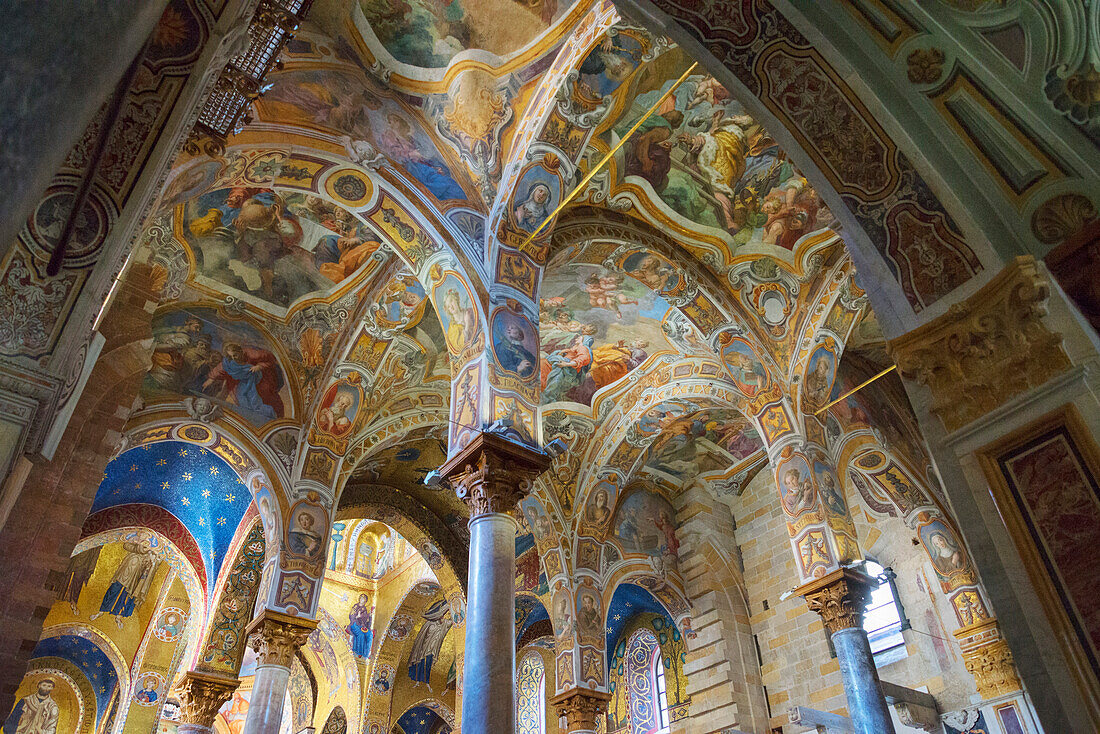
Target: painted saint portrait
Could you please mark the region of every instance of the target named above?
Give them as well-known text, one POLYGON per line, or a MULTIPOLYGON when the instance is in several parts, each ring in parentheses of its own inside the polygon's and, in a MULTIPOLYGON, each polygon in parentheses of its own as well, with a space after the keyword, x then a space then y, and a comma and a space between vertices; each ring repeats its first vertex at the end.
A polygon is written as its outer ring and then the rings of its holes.
POLYGON ((229 320, 213 308, 196 307, 157 313, 152 322, 153 342, 152 366, 143 379, 141 393, 146 402, 191 396, 206 398, 241 415, 256 426, 262 426, 269 421, 286 416, 290 393, 283 369, 273 349, 259 330, 246 323, 229 320))
POLYGON ((738 389, 747 397, 753 397, 768 385, 768 372, 751 346, 742 339, 735 338, 722 349, 722 357, 738 389))
POLYGON ((554 626, 559 640, 568 639, 574 632, 574 617, 572 601, 568 590, 564 587, 558 589, 554 594, 551 605, 551 612, 553 616, 554 626))
POLYGON ((314 562, 322 560, 325 552, 324 536, 325 530, 324 525, 325 519, 320 509, 300 502, 291 511, 291 517, 290 528, 287 534, 287 547, 290 553, 314 562))
POLYGON ((357 386, 341 381, 329 387, 323 398, 317 414, 316 424, 319 430, 337 437, 345 435, 354 424, 362 398, 361 390, 357 386))
POLYGON ((433 287, 433 301, 437 308, 443 328, 447 346, 453 354, 460 354, 472 341, 476 335, 479 321, 469 291, 455 273, 448 273, 442 281, 433 287))
POLYGON ((967 573, 969 564, 966 554, 953 531, 944 523, 940 520, 935 520, 920 527, 920 537, 928 552, 934 567, 939 575, 945 579, 957 574, 967 573))
POLYGON ((525 170, 516 185, 516 195, 511 205, 512 222, 521 230, 530 233, 538 229, 556 208, 560 199, 561 183, 560 177, 537 165, 525 170))
POLYGON ((844 497, 842 488, 835 472, 825 463, 815 460, 813 467, 820 497, 823 503, 829 511, 836 515, 845 515, 849 511, 844 497))
POLYGON ((158 677, 152 674, 148 674, 141 678, 141 688, 135 692, 134 697, 135 701, 144 705, 155 705, 159 699, 159 695, 157 690, 159 683, 158 677))
POLYGON ((603 618, 599 598, 593 590, 587 588, 583 588, 578 591, 577 598, 577 608, 576 612, 577 626, 582 641, 598 641, 603 628, 603 618))
POLYGON ((790 516, 795 517, 810 510, 816 505, 817 493, 808 461, 804 456, 796 454, 779 463, 777 474, 781 495, 781 501, 785 512, 790 516))
POLYGON ((603 479, 593 489, 591 498, 585 509, 585 519, 587 523, 597 528, 602 527, 609 519, 611 515, 611 506, 616 491, 615 486, 603 479))
POLYGON ((494 313, 492 323, 492 343, 495 356, 501 368, 516 375, 523 380, 533 378, 538 372, 539 360, 537 356, 538 348, 536 337, 536 329, 526 317, 504 309, 499 309, 494 313))
POLYGON ((808 366, 804 384, 805 396, 808 406, 812 409, 823 407, 831 398, 836 369, 836 357, 835 348, 828 344, 822 344, 816 348, 809 358, 808 366))

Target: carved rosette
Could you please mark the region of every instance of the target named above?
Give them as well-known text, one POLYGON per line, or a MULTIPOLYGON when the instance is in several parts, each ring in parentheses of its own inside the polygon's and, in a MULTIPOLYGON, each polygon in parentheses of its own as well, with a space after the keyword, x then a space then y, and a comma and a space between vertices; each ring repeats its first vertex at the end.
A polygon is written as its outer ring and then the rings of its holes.
POLYGON ((175 693, 180 702, 180 721, 185 724, 190 724, 208 728, 212 727, 216 715, 224 703, 230 699, 240 684, 240 680, 189 671, 184 676, 175 693))
POLYGON ((1043 384, 1072 365, 1062 346, 1062 336, 1050 331, 1042 320, 1050 293, 1050 283, 1031 256, 1022 256, 1009 263, 995 278, 964 302, 955 305, 944 315, 891 342, 889 347, 903 376, 918 381, 930 389, 933 400, 932 410, 939 416, 948 431, 955 431, 995 409, 1014 397, 1043 384))
POLYGON ((871 591, 877 586, 877 582, 863 572, 848 568, 841 568, 800 587, 794 592, 804 597, 809 608, 821 616, 825 627, 830 635, 844 629, 862 627, 864 611, 870 598, 871 591))
POLYGON ((481 433, 471 443, 445 464, 441 471, 455 489, 457 496, 469 505, 472 518, 491 513, 506 513, 514 510, 517 503, 530 492, 534 479, 550 465, 550 459, 539 450, 517 444, 493 434, 481 433))
POLYGON ((302 619, 266 610, 263 614, 251 622, 246 629, 249 645, 257 654, 259 665, 273 665, 289 668, 295 653, 306 641, 309 635, 317 625, 317 621, 302 619))
POLYGON ((1001 635, 995 618, 990 618, 956 630, 953 634, 959 641, 966 669, 974 678, 979 694, 986 700, 1023 690, 1011 651, 1001 635))
POLYGON ((606 711, 611 697, 611 693, 586 689, 574 688, 556 696, 550 703, 556 708, 559 717, 565 717, 567 721, 567 732, 590 731, 596 731, 598 717, 606 711))

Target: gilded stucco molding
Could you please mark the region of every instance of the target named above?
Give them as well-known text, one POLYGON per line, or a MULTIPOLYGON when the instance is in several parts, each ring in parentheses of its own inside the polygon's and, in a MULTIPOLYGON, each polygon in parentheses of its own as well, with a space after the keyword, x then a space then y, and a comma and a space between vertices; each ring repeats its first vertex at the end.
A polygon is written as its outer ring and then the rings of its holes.
POLYGON ((891 342, 889 347, 904 377, 916 380, 930 389, 933 400, 932 409, 940 418, 948 431, 954 431, 988 413, 1014 397, 1043 384, 1072 365, 1062 346, 1062 337, 1048 329, 1042 320, 1050 293, 1050 284, 1033 257, 1023 256, 1011 261, 1003 271, 967 300, 954 306, 944 315, 891 342))
POLYGON ((269 610, 265 610, 262 614, 251 622, 246 629, 249 646, 256 652, 259 665, 274 665, 289 668, 296 652, 306 641, 309 635, 318 624, 316 620, 301 619, 269 610))
POLYGON ((796 594, 801 595, 805 599, 810 610, 820 615, 827 632, 831 635, 843 629, 862 628, 864 611, 870 598, 871 593, 877 584, 873 579, 862 572, 849 568, 841 568, 806 584, 795 590, 796 594))
POLYGON ((184 676, 175 693, 180 702, 180 719, 182 723, 211 728, 215 718, 222 705, 230 699, 240 684, 239 679, 188 671, 184 676))
POLYGON ((1021 691, 1022 687, 1012 654, 1006 642, 1001 635, 996 618, 990 618, 956 630, 953 634, 958 639, 967 671, 973 676, 979 693, 986 700, 1021 691))

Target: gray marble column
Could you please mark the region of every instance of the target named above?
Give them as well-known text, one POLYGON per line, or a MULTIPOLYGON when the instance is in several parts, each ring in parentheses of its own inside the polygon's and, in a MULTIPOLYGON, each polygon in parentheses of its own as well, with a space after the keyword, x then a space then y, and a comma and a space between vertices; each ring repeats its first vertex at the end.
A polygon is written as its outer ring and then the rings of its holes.
POLYGON ((0 197, 0 255, 6 252, 56 171, 102 104, 111 96, 116 85, 151 33, 167 4, 166 0, 73 0, 51 3, 18 0, 4 4, 5 24, 13 29, 0 51, 0 140, 0 181, 4 181, 4 195, 0 197))
POLYGON ((515 722, 514 674, 515 668, 515 558, 516 520, 508 514, 488 513, 471 518, 470 525, 469 576, 465 642, 464 687, 462 702, 462 724, 464 731, 501 733, 514 732, 515 722))
POLYGON ((894 734, 895 730, 881 687, 866 631, 861 627, 840 629, 833 633, 831 638, 836 652, 850 714, 858 734, 894 734))
POLYGON ((318 623, 266 610, 248 626, 249 644, 257 653, 257 667, 242 734, 278 734, 281 722, 290 673, 290 666, 295 653, 304 643, 318 623))
POLYGON ((508 514, 529 490, 534 478, 549 465, 549 460, 541 451, 514 443, 497 435, 482 433, 448 460, 441 471, 471 510, 468 596, 467 600, 461 726, 469 734, 513 734, 515 730, 515 598, 514 594, 516 521, 508 514))
POLYGON ((876 582, 864 573, 851 568, 842 568, 801 586, 796 592, 805 598, 810 609, 821 615, 825 628, 831 637, 837 656, 848 705, 849 714, 857 734, 895 734, 890 712, 882 690, 866 632, 862 627, 864 611, 876 582))

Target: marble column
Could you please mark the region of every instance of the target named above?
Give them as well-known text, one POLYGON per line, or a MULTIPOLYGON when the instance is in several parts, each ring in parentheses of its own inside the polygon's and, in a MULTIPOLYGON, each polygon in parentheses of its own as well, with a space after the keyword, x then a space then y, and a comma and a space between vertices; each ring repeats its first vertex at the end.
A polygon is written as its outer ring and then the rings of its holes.
POLYGON ((836 652, 848 705, 849 714, 857 734, 894 734, 895 731, 870 648, 868 636, 862 626, 864 611, 876 582, 864 573, 850 568, 841 568, 798 588, 795 592, 805 598, 810 609, 820 615, 836 652))
POLYGON ((564 732, 571 734, 595 734, 599 717, 605 714, 611 697, 611 693, 586 689, 574 688, 561 693, 551 700, 551 705, 555 707, 559 717, 566 719, 567 726, 564 732))
POLYGON ((278 734, 282 719, 283 707, 290 675, 290 668, 295 652, 305 643, 308 636, 317 625, 315 620, 302 619, 266 610, 246 627, 249 644, 257 653, 257 666, 247 714, 242 734, 278 734))
POLYGON ((470 554, 461 720, 463 731, 472 734, 512 734, 515 730, 515 597, 514 593, 516 521, 510 513, 529 490, 535 477, 547 468, 549 460, 541 451, 517 444, 493 434, 482 433, 449 460, 440 471, 470 508, 470 554))
POLYGON ((180 723, 178 729, 181 734, 210 734, 214 720, 222 705, 230 699, 241 682, 235 678, 227 678, 211 674, 189 671, 184 676, 175 693, 180 702, 180 723))

